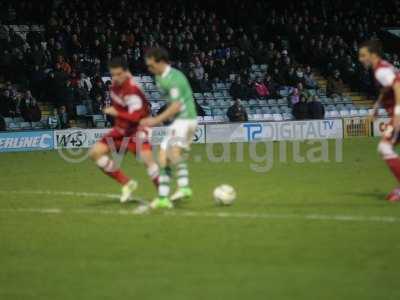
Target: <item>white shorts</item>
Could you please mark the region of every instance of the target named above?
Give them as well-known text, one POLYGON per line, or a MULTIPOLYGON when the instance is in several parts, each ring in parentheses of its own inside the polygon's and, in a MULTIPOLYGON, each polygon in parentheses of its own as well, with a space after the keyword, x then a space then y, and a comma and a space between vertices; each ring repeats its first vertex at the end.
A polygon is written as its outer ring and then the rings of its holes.
POLYGON ((167 133, 160 145, 161 149, 166 150, 171 147, 179 147, 185 149, 189 149, 193 139, 197 126, 197 120, 189 119, 176 119, 167 129, 167 133))

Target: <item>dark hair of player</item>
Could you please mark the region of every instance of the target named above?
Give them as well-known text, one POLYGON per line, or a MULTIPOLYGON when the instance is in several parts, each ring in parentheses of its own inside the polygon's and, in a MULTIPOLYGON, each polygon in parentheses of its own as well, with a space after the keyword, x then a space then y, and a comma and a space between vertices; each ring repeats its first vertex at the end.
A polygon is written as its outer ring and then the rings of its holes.
POLYGON ((121 68, 124 70, 128 70, 128 66, 127 62, 123 59, 119 57, 114 57, 108 62, 108 66, 110 69, 121 68))
POLYGON ((152 58, 157 62, 163 61, 164 62, 168 63, 169 61, 169 56, 167 50, 166 50, 163 48, 151 48, 146 51, 145 56, 147 58, 152 58))
POLYGON ((362 48, 366 48, 369 52, 377 55, 381 57, 382 55, 383 57, 383 50, 381 42, 377 40, 369 40, 364 42, 360 45, 360 49, 362 48))

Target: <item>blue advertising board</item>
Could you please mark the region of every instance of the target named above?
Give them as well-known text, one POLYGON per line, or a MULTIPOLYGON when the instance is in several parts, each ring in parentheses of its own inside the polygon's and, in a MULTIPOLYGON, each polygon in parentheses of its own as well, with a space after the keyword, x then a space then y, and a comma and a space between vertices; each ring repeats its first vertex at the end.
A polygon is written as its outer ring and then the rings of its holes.
POLYGON ((54 149, 53 135, 53 131, 22 131, 20 132, 8 132, 0 133, 0 152, 11 152, 24 151, 45 150, 49 150, 54 149))

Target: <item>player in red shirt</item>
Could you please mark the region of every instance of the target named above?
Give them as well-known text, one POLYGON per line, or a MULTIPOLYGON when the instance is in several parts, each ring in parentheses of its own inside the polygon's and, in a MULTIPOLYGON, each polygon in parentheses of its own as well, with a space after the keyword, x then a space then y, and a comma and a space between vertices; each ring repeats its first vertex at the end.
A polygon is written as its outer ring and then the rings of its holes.
POLYGON ((121 153, 129 151, 140 156, 147 167, 148 174, 156 185, 158 184, 159 167, 153 158, 151 145, 148 139, 149 129, 145 127, 139 126, 140 120, 150 115, 150 105, 141 89, 134 81, 125 62, 118 58, 113 58, 109 64, 109 67, 112 78, 112 85, 110 89, 110 93, 112 100, 112 106, 105 108, 104 113, 113 117, 115 121, 114 127, 99 141, 90 149, 90 156, 100 169, 122 185, 121 202, 126 202, 132 197, 132 193, 137 189, 137 182, 131 179, 124 174, 110 154, 121 153))
MULTIPOLYGON (((378 151, 396 178, 400 183, 400 158, 394 150, 394 146, 400 141, 400 72, 392 65, 383 59, 382 48, 378 41, 367 41, 360 46, 359 53, 359 61, 365 66, 373 69, 375 79, 380 86, 381 90, 378 100, 374 106, 373 117, 376 117, 378 108, 383 105, 391 119, 387 125, 382 138, 378 146, 378 151)), ((395 188, 385 199, 392 202, 400 201, 400 188, 395 188)))

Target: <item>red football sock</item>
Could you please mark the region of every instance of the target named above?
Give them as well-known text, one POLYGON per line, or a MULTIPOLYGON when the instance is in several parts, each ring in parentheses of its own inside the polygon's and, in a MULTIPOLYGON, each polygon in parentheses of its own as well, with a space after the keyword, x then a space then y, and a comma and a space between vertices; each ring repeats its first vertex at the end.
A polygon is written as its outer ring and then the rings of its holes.
POLYGON ((117 170, 112 172, 107 172, 103 170, 105 174, 106 174, 114 179, 122 185, 124 185, 130 181, 130 178, 125 175, 121 170, 117 170))
POLYGON ((395 158, 387 159, 385 160, 386 162, 393 174, 400 183, 400 158, 398 157, 395 158))
POLYGON ((97 164, 100 169, 106 174, 115 180, 122 185, 124 185, 130 181, 130 178, 125 175, 120 169, 116 169, 114 161, 110 159, 110 158, 106 156, 102 156, 101 158, 97 160, 97 164))

